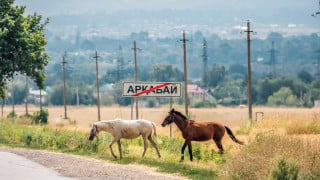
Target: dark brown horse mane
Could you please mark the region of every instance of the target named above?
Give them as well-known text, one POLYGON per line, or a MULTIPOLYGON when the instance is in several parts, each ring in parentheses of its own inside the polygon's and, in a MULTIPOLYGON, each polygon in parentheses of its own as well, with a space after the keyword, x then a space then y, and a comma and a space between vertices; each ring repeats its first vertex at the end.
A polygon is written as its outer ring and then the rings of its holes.
POLYGON ((180 116, 186 120, 188 120, 188 118, 180 112, 179 111, 175 111, 173 112, 180 116))

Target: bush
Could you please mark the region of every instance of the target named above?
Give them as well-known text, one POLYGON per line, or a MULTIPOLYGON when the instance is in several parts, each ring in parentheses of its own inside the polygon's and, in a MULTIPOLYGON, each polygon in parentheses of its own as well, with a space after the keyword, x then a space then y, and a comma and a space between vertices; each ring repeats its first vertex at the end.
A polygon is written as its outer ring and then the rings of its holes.
POLYGON ((47 124, 48 122, 48 118, 49 114, 47 109, 43 110, 37 111, 33 113, 33 120, 35 124, 40 124, 38 123, 47 124))
POLYGON ((7 118, 12 119, 18 118, 17 117, 17 113, 16 115, 15 111, 11 111, 7 116, 7 118))
POLYGON ((211 100, 197 100, 199 101, 195 101, 192 106, 192 107, 197 108, 204 108, 208 107, 206 108, 212 107, 216 107, 217 103, 213 100, 209 101, 211 100))
POLYGON ((282 156, 273 167, 271 173, 270 179, 275 180, 294 180, 298 179, 299 168, 295 162, 286 162, 284 158, 282 156))
POLYGON ((273 95, 268 97, 268 100, 267 105, 272 106, 279 106, 283 105, 292 107, 297 105, 298 103, 298 99, 293 93, 291 89, 287 87, 282 87, 280 90, 274 93, 273 94, 273 95))

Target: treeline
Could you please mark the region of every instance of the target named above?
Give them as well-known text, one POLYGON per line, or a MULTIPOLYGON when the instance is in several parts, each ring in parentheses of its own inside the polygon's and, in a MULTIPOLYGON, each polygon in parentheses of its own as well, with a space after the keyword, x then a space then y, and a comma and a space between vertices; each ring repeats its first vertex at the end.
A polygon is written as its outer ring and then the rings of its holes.
MULTIPOLYGON (((134 76, 133 41, 136 40, 138 49, 137 53, 138 81, 166 82, 171 81, 183 81, 183 52, 180 37, 174 38, 152 39, 147 32, 133 33, 126 39, 115 39, 103 37, 84 37, 79 32, 73 37, 61 38, 49 33, 47 49, 52 58, 46 70, 47 77, 46 84, 48 93, 45 104, 58 105, 63 105, 63 94, 62 57, 66 51, 67 89, 67 103, 75 106, 78 102, 82 105, 93 105, 96 101, 96 63, 93 57, 96 49, 98 51, 99 77, 102 98, 101 103, 105 105, 116 103, 122 105, 127 105, 131 103, 131 98, 122 98, 121 81, 132 81, 134 76)), ((319 47, 320 37, 316 34, 304 36, 285 37, 277 32, 269 34, 266 39, 252 39, 251 44, 253 104, 259 105, 313 107, 315 100, 320 99, 319 58, 319 47)), ((210 104, 237 105, 246 103, 247 81, 247 46, 245 38, 233 39, 222 39, 215 35, 205 37, 200 31, 187 35, 187 56, 188 78, 189 84, 197 84, 203 88, 208 89, 210 104)), ((14 103, 23 103, 24 77, 19 85, 19 78, 15 78, 17 86, 14 90, 17 98, 14 103)), ((147 105, 151 106, 168 103, 170 99, 146 98, 147 105)), ((183 97, 174 99, 177 103, 183 103, 183 97)))

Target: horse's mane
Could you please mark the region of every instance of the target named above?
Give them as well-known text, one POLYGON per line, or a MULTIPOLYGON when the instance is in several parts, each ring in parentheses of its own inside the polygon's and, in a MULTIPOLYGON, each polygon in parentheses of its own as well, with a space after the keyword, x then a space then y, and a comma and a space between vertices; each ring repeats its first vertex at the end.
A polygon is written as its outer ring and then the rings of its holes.
POLYGON ((188 118, 180 112, 178 111, 174 111, 176 114, 185 119, 188 120, 188 118))

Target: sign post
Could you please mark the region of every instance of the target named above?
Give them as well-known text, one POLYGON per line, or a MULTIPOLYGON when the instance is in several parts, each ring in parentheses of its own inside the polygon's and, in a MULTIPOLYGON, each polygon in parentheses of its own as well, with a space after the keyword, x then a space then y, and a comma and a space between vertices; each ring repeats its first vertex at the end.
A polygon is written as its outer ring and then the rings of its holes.
MULTIPOLYGON (((154 97, 170 97, 170 110, 172 107, 172 97, 181 97, 181 82, 138 82, 140 83, 134 82, 123 82, 122 95, 124 97, 137 97, 141 96, 154 97)), ((172 136, 172 127, 170 123, 170 139, 172 136)), ((132 114, 132 110, 131 108, 131 112, 132 114)))

